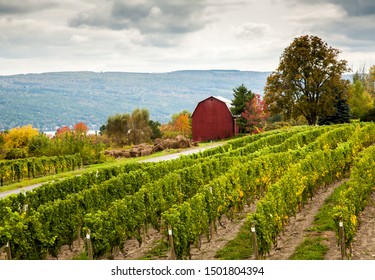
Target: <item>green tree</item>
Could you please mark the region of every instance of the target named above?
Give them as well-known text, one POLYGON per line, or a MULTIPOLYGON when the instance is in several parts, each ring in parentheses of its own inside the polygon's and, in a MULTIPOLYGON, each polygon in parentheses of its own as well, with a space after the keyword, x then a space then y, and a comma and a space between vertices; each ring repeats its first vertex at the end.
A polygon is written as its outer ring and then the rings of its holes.
POLYGON ((352 116, 355 118, 362 118, 372 109, 374 105, 374 101, 370 94, 366 91, 365 87, 361 81, 361 79, 353 79, 354 83, 351 85, 350 89, 349 100, 348 100, 351 110, 352 116))
POLYGON ((161 123, 157 121, 150 120, 149 122, 149 126, 150 126, 152 132, 151 137, 152 140, 154 140, 158 138, 162 138, 162 133, 160 129, 161 123))
POLYGON ((145 109, 136 109, 130 114, 118 114, 109 117, 105 126, 101 127, 105 129, 104 131, 115 145, 120 147, 125 145, 134 144, 138 144, 142 142, 149 142, 151 138, 152 132, 150 125, 149 112, 145 109))
POLYGON ((285 49, 280 59, 280 63, 277 69, 268 77, 265 89, 265 100, 272 114, 282 113, 286 119, 302 116, 306 118, 308 124, 313 125, 317 123, 318 116, 323 115, 330 115, 334 113, 338 93, 344 100, 350 82, 341 78, 343 73, 349 70, 347 66, 347 61, 343 60, 338 60, 339 50, 329 46, 318 37, 306 35, 295 39, 290 46, 285 49))
POLYGON ((50 148, 52 144, 52 140, 45 134, 43 133, 38 133, 40 134, 31 138, 28 144, 28 154, 31 156, 37 157, 41 156, 48 155, 50 148))
POLYGON ((111 116, 108 118, 105 131, 109 138, 113 141, 115 145, 120 146, 126 145, 129 141, 128 136, 128 132, 130 128, 130 115, 128 114, 118 114, 111 116))
POLYGON ((240 133, 242 133, 246 132, 247 121, 242 115, 244 112, 249 101, 250 102, 255 96, 255 94, 250 90, 248 90, 242 83, 242 85, 234 89, 233 90, 233 96, 231 111, 233 115, 237 116, 237 117, 236 121, 239 127, 240 133))
POLYGON ((326 125, 342 123, 349 123, 350 121, 351 114, 350 113, 350 107, 347 102, 346 100, 340 99, 339 99, 335 105, 335 110, 333 114, 328 116, 323 116, 319 117, 318 125, 326 125))
POLYGON ((149 123, 150 119, 149 112, 147 109, 142 109, 136 108, 132 113, 129 124, 130 124, 129 131, 128 135, 130 144, 138 144, 144 142, 149 142, 151 138, 152 132, 151 127, 150 129, 149 123))

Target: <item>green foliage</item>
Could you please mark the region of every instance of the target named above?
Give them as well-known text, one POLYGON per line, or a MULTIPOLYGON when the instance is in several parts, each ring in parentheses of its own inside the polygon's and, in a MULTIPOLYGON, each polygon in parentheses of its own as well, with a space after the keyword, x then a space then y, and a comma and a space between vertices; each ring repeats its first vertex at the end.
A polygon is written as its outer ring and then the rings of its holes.
MULTIPOLYGON (((374 125, 369 124, 362 127, 355 127, 355 132, 346 143, 339 144, 338 146, 336 141, 332 149, 324 143, 322 150, 315 150, 309 154, 292 168, 289 169, 277 183, 269 187, 265 196, 258 202, 256 212, 252 214, 248 217, 249 222, 254 223, 257 229, 257 236, 260 256, 264 256, 270 250, 278 235, 281 231, 284 225, 288 220, 290 215, 294 215, 299 208, 313 195, 317 188, 325 184, 331 183, 335 180, 341 178, 349 169, 353 162, 354 157, 364 148, 373 143, 375 136, 374 125)), ((348 131, 343 130, 341 133, 350 135, 348 131)), ((345 210, 341 216, 347 216, 345 210)), ((343 126, 343 128, 348 128, 351 126, 343 126)))
POLYGON ((153 140, 157 139, 158 138, 162 138, 163 135, 162 134, 160 130, 160 126, 161 126, 160 122, 155 121, 151 120, 149 121, 149 125, 152 131, 151 138, 153 140))
POLYGON ((365 90, 365 86, 359 81, 361 80, 356 80, 352 85, 350 91, 349 99, 348 101, 350 106, 351 112, 354 118, 361 118, 365 117, 369 110, 373 108, 374 104, 374 100, 369 93, 365 90))
MULTIPOLYGON (((71 245, 81 229, 81 235, 90 229, 95 258, 112 255, 115 248, 124 249, 126 240, 136 238, 140 245, 150 226, 166 234, 168 225, 172 227, 176 256, 181 259, 189 258, 191 246, 199 246, 202 238, 210 238, 217 222, 225 215, 230 219, 243 210, 244 205, 259 201, 255 212, 246 219, 247 231, 249 223, 255 222, 260 250, 263 255, 268 251, 290 217, 314 194, 318 187, 333 182, 347 173, 359 151, 375 141, 375 125, 359 123, 317 127, 296 127, 235 139, 222 146, 193 155, 170 161, 146 164, 134 164, 106 169, 46 185, 31 192, 0 200, 0 248, 9 240, 16 259, 45 258, 46 254, 57 256, 62 245, 71 245)), ((244 253, 249 254, 248 248, 244 253)))
MULTIPOLYGON (((105 126, 105 131, 104 131, 113 142, 116 145, 120 147, 126 145, 143 143, 144 142, 149 142, 151 138, 153 132, 152 127, 149 126, 154 124, 150 123, 148 110, 144 109, 136 109, 130 114, 118 114, 109 117, 105 126)), ((154 125, 154 131, 156 128, 154 125)))
POLYGON ((26 148, 13 148, 9 150, 6 153, 4 158, 7 160, 19 159, 23 159, 28 157, 28 155, 25 149, 26 148))
POLYGON ((80 154, 74 155, 60 156, 48 157, 36 157, 21 159, 0 161, 0 176, 1 186, 6 183, 15 182, 25 178, 35 178, 40 176, 44 176, 48 174, 56 174, 65 170, 73 170, 82 166, 82 158, 80 154))
POLYGON ((247 121, 242 115, 244 112, 249 101, 253 99, 255 95, 252 91, 247 89, 247 87, 242 84, 242 85, 234 89, 233 90, 233 96, 231 111, 233 115, 238 116, 236 120, 240 130, 240 133, 246 132, 245 126, 246 128, 247 121))
POLYGON ((280 63, 277 69, 268 77, 265 89, 265 100, 274 114, 281 113, 287 118, 296 118, 299 116, 304 116, 310 125, 316 124, 319 115, 331 115, 334 111, 334 105, 337 97, 345 100, 348 83, 340 77, 348 70, 346 60, 338 60, 339 50, 330 47, 318 37, 306 35, 295 39, 290 46, 285 49, 280 59, 280 63))
POLYGON ((335 106, 335 110, 333 115, 325 116, 320 116, 318 122, 319 125, 326 125, 344 123, 349 123, 350 121, 351 114, 350 113, 350 108, 348 104, 345 100, 340 99, 336 102, 335 106))
POLYGON ((48 153, 52 144, 52 143, 51 139, 45 134, 41 133, 36 136, 30 139, 30 140, 28 144, 28 154, 33 157, 37 157, 45 155, 47 155, 46 152, 48 153))
MULTIPOLYGON (((367 205, 375 183, 375 176, 374 172, 375 168, 375 146, 371 146, 363 151, 355 162, 353 166, 349 181, 347 182, 348 187, 343 190, 340 194, 339 200, 337 204, 334 208, 332 216, 336 224, 336 232, 338 237, 339 228, 338 225, 340 221, 343 222, 345 233, 345 243, 348 248, 353 240, 359 224, 359 215, 366 205, 367 205)), ((361 138, 373 138, 369 141, 374 141, 374 135, 370 136, 369 134, 362 134, 361 138)), ((375 125, 372 125, 372 131, 367 131, 373 134, 375 130, 375 125)))

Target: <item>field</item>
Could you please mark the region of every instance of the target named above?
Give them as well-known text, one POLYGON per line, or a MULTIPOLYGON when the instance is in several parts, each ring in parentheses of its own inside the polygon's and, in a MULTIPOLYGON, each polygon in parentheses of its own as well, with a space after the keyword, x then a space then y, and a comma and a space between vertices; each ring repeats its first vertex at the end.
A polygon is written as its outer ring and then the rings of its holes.
MULTIPOLYGON (((14 195, 0 200, 0 246, 3 250, 3 257, 15 259, 60 259, 78 257, 100 259, 140 259, 144 258, 163 259, 169 258, 186 259, 279 259, 360 258, 353 249, 362 230, 371 219, 365 216, 372 211, 363 210, 372 205, 375 180, 375 123, 358 123, 329 126, 299 127, 273 131, 232 140, 222 146, 174 160, 155 163, 134 163, 100 169, 54 183, 49 183, 25 194, 14 195), (304 252, 317 250, 321 247, 324 252, 314 257, 305 256, 304 252), (341 244, 341 252, 337 244, 341 244)), ((366 258, 373 258, 371 252, 366 258)))

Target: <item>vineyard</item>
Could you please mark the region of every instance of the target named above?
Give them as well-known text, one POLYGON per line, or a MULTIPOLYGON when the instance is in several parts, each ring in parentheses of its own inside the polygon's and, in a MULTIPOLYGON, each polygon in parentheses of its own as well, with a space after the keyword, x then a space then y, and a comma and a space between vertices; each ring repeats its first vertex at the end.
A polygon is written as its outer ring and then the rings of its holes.
MULTIPOLYGON (((359 225, 360 215, 373 193, 375 184, 375 123, 354 123, 330 126, 298 127, 273 131, 232 140, 221 146, 174 160, 154 163, 133 163, 110 168, 103 168, 93 172, 51 183, 46 184, 32 191, 0 199, 0 246, 6 254, 8 259, 35 259, 58 258, 64 245, 72 246, 75 241, 85 239, 88 258, 98 259, 111 257, 116 250, 125 251, 127 240, 134 239, 142 246, 151 230, 161 233, 164 239, 169 241, 170 258, 190 259, 192 248, 199 248, 203 241, 207 242, 214 238, 223 218, 232 220, 246 208, 252 206, 253 210, 247 215, 244 223, 253 237, 252 246, 256 258, 265 259, 292 218, 323 188, 344 178, 348 179, 332 214, 332 219, 337 227, 337 242, 342 245, 342 252, 345 257, 350 256, 351 246, 359 225)), ((43 169, 41 163, 34 164, 18 162, 11 166, 1 177, 14 180, 21 176, 34 176, 32 172, 44 173, 51 169, 75 168, 80 161, 78 156, 70 161, 63 159, 61 165, 51 163, 43 169)))

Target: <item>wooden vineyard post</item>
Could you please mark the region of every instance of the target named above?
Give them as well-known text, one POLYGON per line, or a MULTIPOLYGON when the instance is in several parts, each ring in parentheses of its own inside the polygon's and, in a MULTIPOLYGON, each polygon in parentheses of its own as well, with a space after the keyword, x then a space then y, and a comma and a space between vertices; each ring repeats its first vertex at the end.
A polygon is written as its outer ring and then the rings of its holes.
MULTIPOLYGON (((213 219, 210 223, 210 227, 209 232, 210 230, 210 240, 211 242, 214 238, 215 226, 215 219, 213 219)), ((211 194, 213 193, 212 188, 211 186, 209 189, 211 194)))
POLYGON ((259 254, 257 240, 256 231, 254 223, 252 223, 251 226, 251 232, 252 238, 253 250, 255 255, 255 259, 258 260, 259 258, 259 254))
POLYGON ((88 229, 87 232, 86 236, 87 250, 88 258, 89 260, 93 260, 93 255, 92 244, 90 234, 90 229, 88 229))
POLYGON ((80 224, 77 228, 77 232, 78 246, 81 246, 81 228, 82 228, 80 224))
POLYGON ((12 259, 11 256, 11 250, 9 241, 8 241, 5 247, 6 250, 7 260, 11 260, 12 259))
POLYGON ((174 243, 173 236, 172 228, 169 224, 168 227, 168 233, 170 249, 170 255, 169 259, 171 260, 175 260, 176 258, 174 247, 174 243))
POLYGON ((345 235, 344 226, 342 221, 339 221, 339 235, 341 251, 341 258, 342 260, 346 259, 346 252, 345 239, 345 235))

